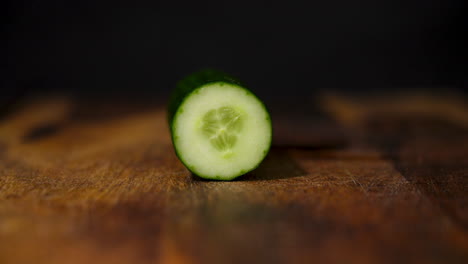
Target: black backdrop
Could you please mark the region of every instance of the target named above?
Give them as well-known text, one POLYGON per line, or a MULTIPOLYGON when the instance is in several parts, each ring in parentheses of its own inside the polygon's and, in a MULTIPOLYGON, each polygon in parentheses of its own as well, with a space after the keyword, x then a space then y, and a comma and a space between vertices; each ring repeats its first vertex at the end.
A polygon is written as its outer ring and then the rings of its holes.
POLYGON ((7 41, 2 41, 2 81, 3 97, 26 92, 59 91, 90 94, 166 94, 174 85, 175 81, 185 74, 204 67, 218 68, 237 76, 262 96, 281 97, 285 92, 297 95, 310 94, 317 90, 336 89, 348 92, 414 88, 463 89, 467 84, 465 51, 467 47, 466 13, 463 0, 375 1, 371 0, 359 1, 338 0, 324 1, 115 1, 56 1, 34 0, 16 1, 10 0, 2 10, 2 34, 7 41))

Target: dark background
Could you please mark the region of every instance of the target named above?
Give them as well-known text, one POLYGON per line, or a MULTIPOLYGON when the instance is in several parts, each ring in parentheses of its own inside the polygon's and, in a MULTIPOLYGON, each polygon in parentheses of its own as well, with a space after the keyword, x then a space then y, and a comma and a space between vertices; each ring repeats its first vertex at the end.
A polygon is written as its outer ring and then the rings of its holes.
POLYGON ((262 97, 279 98, 285 94, 299 96, 312 94, 316 91, 333 89, 344 92, 367 92, 409 89, 448 89, 461 91, 468 84, 466 72, 467 22, 463 0, 373 1, 349 1, 345 0, 317 1, 91 1, 12 0, 2 4, 2 34, 5 39, 2 43, 2 103, 23 94, 55 91, 88 95, 165 96, 179 78, 186 74, 204 67, 218 68, 238 77, 262 97))

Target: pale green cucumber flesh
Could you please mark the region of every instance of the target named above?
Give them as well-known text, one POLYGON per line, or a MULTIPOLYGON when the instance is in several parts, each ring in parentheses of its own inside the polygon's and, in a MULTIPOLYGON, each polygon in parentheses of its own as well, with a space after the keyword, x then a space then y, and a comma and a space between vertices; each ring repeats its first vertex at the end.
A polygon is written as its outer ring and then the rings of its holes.
POLYGON ((262 102, 248 90, 236 84, 225 82, 211 82, 194 89, 186 96, 177 108, 170 123, 173 143, 178 157, 191 172, 203 178, 221 180, 230 180, 242 175, 256 168, 266 156, 271 145, 272 131, 270 116, 262 102))

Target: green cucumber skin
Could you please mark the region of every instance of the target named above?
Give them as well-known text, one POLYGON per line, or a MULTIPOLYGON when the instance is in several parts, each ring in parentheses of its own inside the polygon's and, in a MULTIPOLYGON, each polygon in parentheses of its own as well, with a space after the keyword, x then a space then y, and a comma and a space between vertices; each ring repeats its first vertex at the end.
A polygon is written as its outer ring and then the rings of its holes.
POLYGON ((199 177, 210 180, 216 180, 227 181, 232 180, 249 172, 257 168, 265 158, 271 148, 272 134, 270 136, 270 141, 267 148, 264 152, 263 156, 255 166, 249 169, 240 171, 238 174, 234 175, 230 178, 223 178, 216 176, 209 176, 198 173, 187 164, 175 146, 175 139, 174 137, 176 129, 174 125, 176 116, 183 111, 180 107, 186 99, 198 89, 206 85, 214 83, 225 83, 234 85, 246 91, 251 96, 255 97, 260 102, 267 114, 268 122, 270 126, 270 130, 273 134, 272 123, 270 118, 270 114, 264 103, 254 94, 248 89, 241 85, 239 80, 222 72, 211 69, 206 69, 191 74, 179 81, 171 95, 168 106, 167 113, 168 113, 167 118, 171 135, 171 139, 176 155, 188 170, 199 177))

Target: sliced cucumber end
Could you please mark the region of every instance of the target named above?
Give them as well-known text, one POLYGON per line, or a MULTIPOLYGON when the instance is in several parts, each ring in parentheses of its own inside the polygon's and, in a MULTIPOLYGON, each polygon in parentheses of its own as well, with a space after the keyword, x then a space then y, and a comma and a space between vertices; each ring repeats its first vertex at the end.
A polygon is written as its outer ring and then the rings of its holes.
POLYGON ((231 180, 256 168, 265 157, 271 144, 272 132, 271 121, 268 112, 262 102, 249 91, 235 84, 224 82, 207 83, 196 89, 186 97, 175 114, 172 125, 172 138, 177 155, 191 172, 203 178, 219 180, 231 180))

